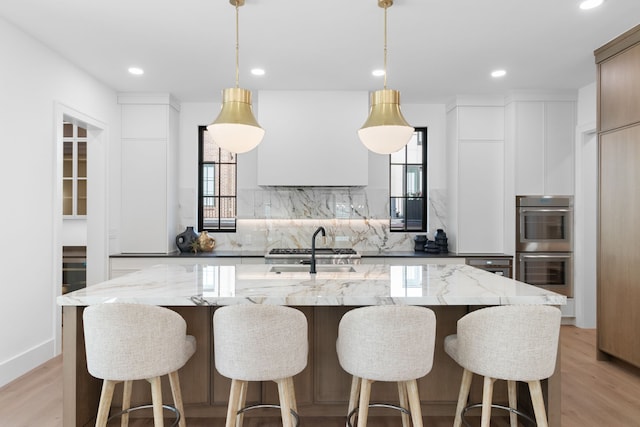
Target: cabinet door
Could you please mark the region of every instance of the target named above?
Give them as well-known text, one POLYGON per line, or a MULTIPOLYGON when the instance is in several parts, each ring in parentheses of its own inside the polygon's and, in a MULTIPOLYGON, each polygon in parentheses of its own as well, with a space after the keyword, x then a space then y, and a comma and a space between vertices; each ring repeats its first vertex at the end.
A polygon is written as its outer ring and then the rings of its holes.
POLYGON ((603 62, 599 66, 600 104, 600 130, 605 131, 617 128, 628 124, 640 122, 640 78, 640 45, 637 45, 603 62))
POLYGON ((544 124, 545 111, 543 102, 517 102, 515 109, 515 188, 515 194, 544 194, 544 154, 543 150, 545 137, 544 124))
POLYGON ((544 151, 545 160, 544 183, 544 194, 551 195, 569 195, 574 194, 574 163, 575 129, 576 115, 574 102, 547 102, 545 108, 545 129, 546 135, 544 151))
POLYGON ((640 323, 640 284, 637 279, 640 275, 640 255, 637 244, 640 240, 640 228, 638 224, 638 213, 640 209, 640 200, 638 193, 640 182, 640 125, 600 136, 600 162, 599 221, 600 225, 599 238, 598 273, 598 346, 600 350, 626 361, 636 366, 640 366, 640 341, 638 337, 637 328, 640 323))
POLYGON ((504 181, 504 145, 502 141, 476 141, 470 142, 462 141, 459 146, 458 238, 457 253, 503 253, 504 181))
POLYGON ((162 140, 133 139, 123 140, 122 149, 122 222, 121 249, 123 253, 167 253, 167 182, 167 140, 162 140))

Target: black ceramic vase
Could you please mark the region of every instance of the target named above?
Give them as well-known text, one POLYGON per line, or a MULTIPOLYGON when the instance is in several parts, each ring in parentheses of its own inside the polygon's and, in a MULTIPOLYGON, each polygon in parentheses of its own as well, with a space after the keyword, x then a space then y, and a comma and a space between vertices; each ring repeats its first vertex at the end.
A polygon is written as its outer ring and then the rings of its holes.
POLYGON ((415 241, 414 247, 414 251, 424 251, 424 247, 427 240, 427 236, 425 235, 416 235, 414 238, 414 243, 415 241))
POLYGON ((181 252, 192 252, 193 247, 193 243, 197 240, 199 236, 194 230, 192 226, 188 226, 184 231, 176 236, 176 245, 181 252))

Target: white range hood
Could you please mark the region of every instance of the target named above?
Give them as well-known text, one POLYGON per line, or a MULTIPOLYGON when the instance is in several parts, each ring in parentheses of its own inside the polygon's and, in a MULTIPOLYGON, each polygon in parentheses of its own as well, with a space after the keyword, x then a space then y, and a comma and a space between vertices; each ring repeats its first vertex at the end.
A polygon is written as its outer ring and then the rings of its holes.
POLYGON ((368 91, 260 91, 258 95, 258 121, 266 131, 264 139, 258 147, 258 165, 257 170, 258 186, 366 186, 368 182, 368 151, 358 138, 357 132, 368 116, 368 91))

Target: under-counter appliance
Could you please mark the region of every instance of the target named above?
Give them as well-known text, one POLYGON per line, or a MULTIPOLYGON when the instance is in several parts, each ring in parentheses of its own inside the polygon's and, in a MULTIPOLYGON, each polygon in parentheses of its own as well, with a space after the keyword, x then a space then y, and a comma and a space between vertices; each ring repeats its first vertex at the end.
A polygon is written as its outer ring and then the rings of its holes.
POLYGON ((466 264, 470 265, 477 268, 502 276, 509 278, 513 278, 512 263, 512 257, 471 257, 466 259, 466 264))
POLYGON ((516 196, 516 279, 520 281, 559 293, 569 297, 573 297, 573 198, 569 196, 516 196))
MULTIPOLYGON (((302 264, 310 262, 312 250, 311 248, 273 248, 265 256, 265 263, 270 264, 302 264)), ((361 256, 358 252, 350 248, 316 248, 315 251, 316 262, 319 264, 360 264, 361 256)))

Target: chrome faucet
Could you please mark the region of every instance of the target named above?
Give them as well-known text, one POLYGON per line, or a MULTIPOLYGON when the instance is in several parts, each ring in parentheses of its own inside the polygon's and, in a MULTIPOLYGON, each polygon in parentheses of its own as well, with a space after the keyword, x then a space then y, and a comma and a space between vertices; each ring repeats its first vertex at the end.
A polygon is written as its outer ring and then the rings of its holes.
POLYGON ((315 245, 316 237, 319 232, 321 232, 323 237, 327 236, 325 230, 321 225, 314 233, 312 237, 311 250, 310 272, 310 274, 315 274, 317 273, 316 268, 315 245))

